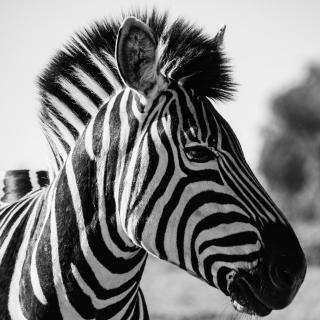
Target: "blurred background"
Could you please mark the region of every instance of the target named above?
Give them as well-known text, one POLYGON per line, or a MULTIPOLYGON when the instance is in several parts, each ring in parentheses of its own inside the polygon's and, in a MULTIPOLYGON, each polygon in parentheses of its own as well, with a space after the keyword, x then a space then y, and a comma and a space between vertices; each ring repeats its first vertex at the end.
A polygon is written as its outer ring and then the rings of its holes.
MULTIPOLYGON (((249 164, 293 225, 306 253, 309 266, 306 279, 296 299, 287 309, 273 313, 266 319, 320 319, 320 172, 320 5, 320 1, 315 0, 249 1, 204 1, 170 0, 160 1, 98 0, 86 1, 82 0, 54 1, 35 0, 25 1, 18 0, 4 1, 0 0, 0 40, 0 170, 15 169, 45 169, 47 165, 47 151, 37 118, 39 103, 36 82, 38 76, 55 53, 75 32, 106 16, 115 16, 131 8, 157 7, 161 10, 168 10, 171 18, 182 16, 203 27, 207 33, 214 35, 222 24, 226 24, 225 48, 233 66, 235 80, 239 85, 234 101, 216 106, 228 121, 238 136, 249 164)), ((170 265, 150 257, 142 284, 152 319, 233 319, 237 317, 227 298, 218 292, 170 265)))

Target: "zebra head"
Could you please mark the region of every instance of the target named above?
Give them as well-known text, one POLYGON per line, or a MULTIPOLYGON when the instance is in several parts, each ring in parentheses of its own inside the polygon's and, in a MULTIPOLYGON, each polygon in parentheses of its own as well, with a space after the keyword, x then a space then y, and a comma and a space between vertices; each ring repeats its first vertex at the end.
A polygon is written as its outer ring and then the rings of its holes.
MULTIPOLYGON (((229 295, 236 309, 243 312, 265 316, 274 309, 281 309, 292 301, 304 278, 306 270, 305 258, 297 238, 287 221, 260 184, 247 164, 236 136, 228 124, 216 110, 211 101, 201 91, 202 83, 205 87, 206 61, 199 70, 199 77, 180 77, 178 82, 160 71, 161 44, 150 27, 130 16, 123 23, 118 34, 116 48, 116 57, 118 69, 127 88, 121 94, 126 97, 126 109, 130 111, 130 119, 126 119, 127 127, 130 121, 138 121, 139 125, 129 135, 127 144, 122 146, 120 138, 118 148, 126 155, 121 168, 122 174, 117 182, 121 190, 116 200, 124 230, 133 242, 150 253, 176 265, 229 295)), ((218 50, 222 44, 224 29, 210 42, 218 50)), ((217 58, 212 48, 201 56, 208 60, 217 58)), ((226 87, 221 93, 227 95, 228 91, 226 87)), ((220 79, 223 87, 227 82, 220 79)))

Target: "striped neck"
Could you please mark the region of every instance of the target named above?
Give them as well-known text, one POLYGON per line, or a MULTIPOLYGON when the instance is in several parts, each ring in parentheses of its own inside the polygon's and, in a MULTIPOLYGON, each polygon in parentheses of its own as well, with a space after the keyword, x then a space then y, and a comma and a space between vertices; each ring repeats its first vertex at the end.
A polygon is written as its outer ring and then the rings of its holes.
MULTIPOLYGON (((111 123, 109 109, 106 105, 90 123, 70 154, 59 176, 53 186, 52 198, 55 205, 52 214, 52 226, 56 226, 56 230, 52 230, 52 242, 56 243, 57 248, 53 251, 53 259, 59 259, 60 263, 55 272, 55 279, 60 308, 64 317, 72 319, 80 316, 91 318, 103 316, 107 319, 116 319, 120 318, 131 319, 147 319, 148 315, 139 285, 147 255, 145 251, 134 245, 123 230, 120 217, 117 213, 115 195, 118 193, 114 175, 117 168, 115 162, 110 160, 114 155, 113 144, 107 141, 109 135, 107 123, 111 123)), ((113 138, 118 133, 114 132, 113 138)))

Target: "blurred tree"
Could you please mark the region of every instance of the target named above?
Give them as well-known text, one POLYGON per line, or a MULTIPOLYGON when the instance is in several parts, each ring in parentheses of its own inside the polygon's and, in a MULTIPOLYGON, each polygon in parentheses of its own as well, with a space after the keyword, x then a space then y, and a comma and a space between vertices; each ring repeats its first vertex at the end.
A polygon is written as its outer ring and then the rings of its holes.
POLYGON ((276 198, 291 220, 309 220, 320 219, 320 66, 313 66, 309 68, 306 78, 299 84, 276 97, 272 103, 272 116, 273 120, 270 128, 265 130, 265 144, 263 148, 260 163, 260 169, 266 180, 268 187, 276 194, 276 198))

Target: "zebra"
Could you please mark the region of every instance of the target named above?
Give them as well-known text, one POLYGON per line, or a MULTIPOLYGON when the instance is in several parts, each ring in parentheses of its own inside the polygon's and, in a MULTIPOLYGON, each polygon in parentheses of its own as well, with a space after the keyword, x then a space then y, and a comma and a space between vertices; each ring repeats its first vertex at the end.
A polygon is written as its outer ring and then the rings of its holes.
POLYGON ((235 89, 228 60, 223 51, 224 26, 213 38, 180 17, 169 24, 166 14, 154 12, 130 12, 117 20, 105 20, 76 35, 68 45, 57 54, 39 80, 42 103, 40 119, 54 158, 49 186, 31 192, 0 209, 0 313, 4 319, 149 319, 147 305, 140 287, 140 283, 148 253, 175 265, 229 296, 235 309, 244 313, 264 316, 291 303, 304 279, 306 271, 306 260, 294 231, 249 168, 236 135, 214 106, 214 101, 230 99, 235 89))

